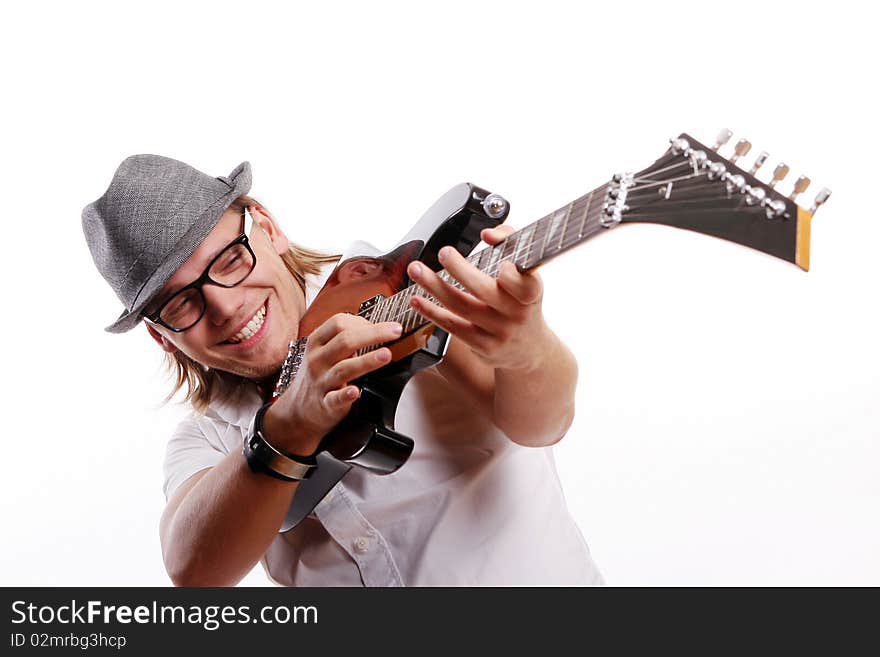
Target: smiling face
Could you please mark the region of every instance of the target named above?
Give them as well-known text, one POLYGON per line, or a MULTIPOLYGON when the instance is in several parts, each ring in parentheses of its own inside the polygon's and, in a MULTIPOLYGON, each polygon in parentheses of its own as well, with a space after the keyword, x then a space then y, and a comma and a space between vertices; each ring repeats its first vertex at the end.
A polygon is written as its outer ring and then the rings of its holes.
MULTIPOLYGON (((256 267, 241 283, 229 289, 207 283, 201 287, 207 305, 204 315, 198 323, 185 331, 177 333, 149 321, 145 322, 151 336, 168 352, 180 351, 199 363, 213 369, 229 372, 255 380, 263 379, 277 371, 287 354, 289 341, 297 337, 299 322, 305 308, 304 294, 279 257, 288 250, 289 242, 272 218, 260 206, 250 205, 249 211, 255 223, 248 239, 256 257, 256 267)), ((213 258, 240 235, 242 223, 240 210, 230 208, 192 255, 165 284, 147 310, 153 311, 170 296, 201 276, 213 258)))

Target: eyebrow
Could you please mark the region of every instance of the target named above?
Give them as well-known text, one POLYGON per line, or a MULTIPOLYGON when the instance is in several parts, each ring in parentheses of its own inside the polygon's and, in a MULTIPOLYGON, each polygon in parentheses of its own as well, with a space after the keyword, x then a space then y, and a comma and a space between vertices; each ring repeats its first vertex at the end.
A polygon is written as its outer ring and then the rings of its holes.
MULTIPOLYGON (((190 285, 193 281, 189 282, 171 291, 156 297, 153 302, 149 305, 149 309, 144 312, 148 315, 154 315, 157 309, 170 298, 175 294, 190 285)), ((202 275, 218 255, 224 250, 236 239, 241 236, 242 232, 238 232, 234 238, 217 249, 207 260, 207 265, 202 270, 202 275)), ((244 231, 244 222, 241 228, 244 231)))

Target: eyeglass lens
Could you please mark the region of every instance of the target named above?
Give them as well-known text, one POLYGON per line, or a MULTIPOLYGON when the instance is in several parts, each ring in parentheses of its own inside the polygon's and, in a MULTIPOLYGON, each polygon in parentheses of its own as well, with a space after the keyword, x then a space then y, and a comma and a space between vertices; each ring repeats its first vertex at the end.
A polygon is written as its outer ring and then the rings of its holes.
MULTIPOLYGON (((230 246, 219 255, 211 265, 207 273, 210 281, 223 287, 232 287, 242 282, 250 273, 254 266, 254 260, 248 248, 244 244, 238 243, 230 246)), ((205 310, 205 299, 200 285, 183 290, 171 298, 161 309, 160 318, 166 324, 177 329, 185 329, 197 322, 205 310)))

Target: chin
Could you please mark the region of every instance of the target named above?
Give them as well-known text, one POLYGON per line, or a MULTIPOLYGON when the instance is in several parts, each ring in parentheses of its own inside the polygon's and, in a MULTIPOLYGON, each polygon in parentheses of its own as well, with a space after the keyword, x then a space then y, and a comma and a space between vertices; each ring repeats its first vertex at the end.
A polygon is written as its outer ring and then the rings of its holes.
POLYGON ((251 362, 243 367, 231 367, 230 370, 237 370, 235 373, 246 378, 257 380, 263 379, 278 372, 287 356, 289 341, 284 340, 278 343, 265 353, 260 355, 258 362, 251 362))

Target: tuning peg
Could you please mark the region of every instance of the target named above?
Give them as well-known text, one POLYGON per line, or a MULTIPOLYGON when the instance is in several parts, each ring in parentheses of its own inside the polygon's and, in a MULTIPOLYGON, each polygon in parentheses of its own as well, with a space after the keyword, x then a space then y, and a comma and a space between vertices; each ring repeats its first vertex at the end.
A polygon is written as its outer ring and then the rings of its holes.
POLYGON ((809 186, 811 182, 810 178, 802 175, 797 179, 795 183, 792 191, 788 197, 790 200, 794 201, 798 195, 804 192, 809 186))
POLYGON ((819 206, 823 205, 827 201, 831 194, 831 190, 827 188, 823 188, 817 195, 814 201, 813 205, 810 210, 811 213, 815 213, 819 206))
POLYGON ((735 163, 741 157, 745 155, 751 150, 752 144, 748 140, 744 139, 740 139, 735 146, 734 150, 734 154, 730 158, 730 162, 735 163))
POLYGON ((784 162, 780 162, 774 170, 772 180, 768 184, 769 188, 774 188, 776 184, 782 180, 786 177, 790 169, 784 162))
POLYGON ((762 151, 756 159, 754 163, 749 172, 753 175, 760 169, 769 157, 769 153, 766 151, 762 151))
POLYGON ((733 134, 729 129, 724 129, 719 132, 712 150, 717 151, 718 149, 729 141, 733 134))

